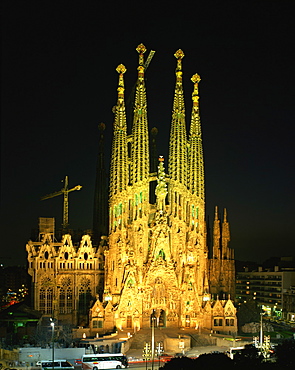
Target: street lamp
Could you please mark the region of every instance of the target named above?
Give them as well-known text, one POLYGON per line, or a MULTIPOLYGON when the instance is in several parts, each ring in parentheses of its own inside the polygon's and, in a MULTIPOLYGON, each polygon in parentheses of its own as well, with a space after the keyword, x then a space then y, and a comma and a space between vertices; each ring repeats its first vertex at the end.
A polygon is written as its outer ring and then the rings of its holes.
POLYGON ((54 330, 55 324, 52 318, 50 318, 51 323, 50 324, 52 328, 52 370, 54 370, 54 330))
POLYGON ((156 353, 158 357, 158 368, 160 368, 160 357, 163 352, 163 346, 161 342, 158 342, 157 344, 156 353))
POLYGON ((260 347, 262 350, 263 338, 263 323, 262 318, 264 314, 265 313, 260 313, 260 347))
POLYGON ((151 347, 152 363, 152 370, 154 369, 154 363, 155 347, 155 322, 156 318, 153 313, 152 316, 152 343, 151 347))
POLYGON ((143 352, 143 357, 145 360, 146 366, 146 370, 147 370, 147 361, 150 359, 151 355, 150 343, 145 343, 145 346, 143 352))

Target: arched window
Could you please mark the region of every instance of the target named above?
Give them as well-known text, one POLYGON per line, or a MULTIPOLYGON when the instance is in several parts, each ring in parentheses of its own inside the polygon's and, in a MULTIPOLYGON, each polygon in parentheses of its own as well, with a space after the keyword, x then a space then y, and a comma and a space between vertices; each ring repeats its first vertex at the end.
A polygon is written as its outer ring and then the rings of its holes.
POLYGON ((79 298, 78 309, 80 314, 87 314, 92 297, 90 285, 90 280, 86 278, 82 280, 81 281, 79 289, 79 298))
POLYGON ((62 287, 60 288, 59 297, 59 313, 64 314, 65 312, 65 299, 66 295, 64 287, 62 287))
POLYGON ((65 278, 61 280, 61 287, 59 293, 59 313, 63 314, 67 313, 71 313, 74 307, 73 306, 73 296, 71 284, 71 280, 69 278, 65 278))
POLYGON ((39 310, 44 314, 52 314, 53 295, 53 291, 52 287, 41 287, 40 291, 39 292, 39 310))
POLYGON ((165 253, 162 248, 159 252, 157 257, 156 258, 157 260, 160 256, 164 261, 165 259, 165 253))
POLYGON ((130 278, 127 283, 127 287, 132 288, 134 285, 134 280, 131 278, 130 278))

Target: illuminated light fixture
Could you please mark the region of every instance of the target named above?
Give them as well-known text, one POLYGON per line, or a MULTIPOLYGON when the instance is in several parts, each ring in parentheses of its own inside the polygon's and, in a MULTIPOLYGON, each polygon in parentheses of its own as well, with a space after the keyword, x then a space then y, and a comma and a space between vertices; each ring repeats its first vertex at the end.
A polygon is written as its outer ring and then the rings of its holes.
POLYGON ((105 297, 105 301, 111 301, 112 299, 112 298, 111 294, 108 293, 105 297))
POLYGON ((83 339, 86 339, 86 333, 84 331, 83 336, 82 334, 83 339))

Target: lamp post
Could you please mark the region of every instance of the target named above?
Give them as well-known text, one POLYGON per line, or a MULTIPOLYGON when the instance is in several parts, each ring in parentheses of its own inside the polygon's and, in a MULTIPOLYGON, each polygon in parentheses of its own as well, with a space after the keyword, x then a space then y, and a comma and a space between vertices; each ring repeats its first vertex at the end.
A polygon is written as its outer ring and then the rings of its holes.
POLYGON ((151 352, 150 347, 150 343, 145 343, 145 346, 143 352, 143 358, 145 359, 146 369, 147 370, 147 362, 150 358, 151 352))
POLYGON ((263 324, 262 317, 264 314, 265 313, 260 313, 261 318, 260 321, 260 348, 262 351, 263 339, 263 324))
POLYGON ((155 347, 155 322, 156 318, 153 314, 152 317, 152 338, 151 349, 152 365, 152 370, 154 369, 154 363, 155 347))
POLYGON ((55 324, 52 318, 50 318, 51 323, 50 324, 52 328, 52 370, 54 370, 54 330, 55 324))
POLYGON ((157 345, 156 351, 158 358, 158 368, 160 368, 160 357, 163 352, 163 347, 161 342, 158 342, 157 345))

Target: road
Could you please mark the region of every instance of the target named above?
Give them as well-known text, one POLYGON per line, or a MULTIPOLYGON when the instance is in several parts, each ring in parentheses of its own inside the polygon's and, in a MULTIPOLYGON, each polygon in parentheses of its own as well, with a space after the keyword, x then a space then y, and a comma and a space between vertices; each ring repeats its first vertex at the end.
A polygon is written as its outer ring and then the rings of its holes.
MULTIPOLYGON (((144 370, 142 369, 151 370, 158 370, 159 368, 159 364, 157 360, 154 364, 154 366, 152 369, 152 364, 149 362, 148 364, 142 363, 134 364, 136 363, 129 364, 129 368, 135 370, 144 370)), ((162 366, 165 364, 162 362, 161 361, 160 366, 162 366)))
MULTIPOLYGON (((129 365, 129 369, 138 370, 158 370, 159 368, 159 362, 157 361, 154 362, 154 366, 152 369, 152 365, 151 362, 148 362, 147 364, 143 362, 135 363, 130 363, 129 365)), ((81 370, 81 366, 74 365, 75 369, 76 370, 81 370)), ((164 362, 160 362, 160 366, 163 366, 164 364, 164 362)))
MULTIPOLYGON (((153 369, 152 366, 151 362, 148 362, 148 364, 146 364, 142 362, 137 363, 133 363, 129 364, 129 369, 136 370, 157 370, 159 369, 159 365, 158 361, 156 361, 155 360, 154 365, 153 369)), ((75 370, 81 370, 81 367, 79 366, 75 366, 75 370)), ((164 364, 164 362, 162 362, 161 361, 160 366, 163 366, 164 364)))

